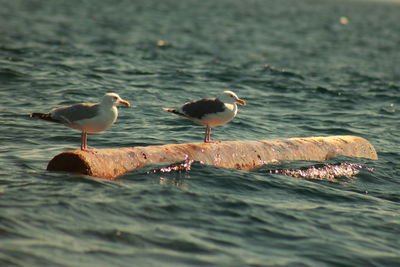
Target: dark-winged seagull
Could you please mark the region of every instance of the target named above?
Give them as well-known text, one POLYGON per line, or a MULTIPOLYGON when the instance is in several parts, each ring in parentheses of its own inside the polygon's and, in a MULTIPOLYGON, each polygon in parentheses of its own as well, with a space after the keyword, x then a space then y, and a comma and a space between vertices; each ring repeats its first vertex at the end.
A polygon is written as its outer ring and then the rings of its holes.
POLYGON ((221 95, 216 98, 205 98, 195 101, 186 103, 179 108, 174 109, 172 108, 164 108, 164 110, 189 119, 195 123, 201 125, 206 126, 205 134, 204 138, 204 142, 208 143, 212 142, 211 139, 211 127, 222 125, 232 120, 236 116, 237 112, 237 107, 236 103, 242 105, 246 105, 245 101, 240 99, 234 92, 230 91, 224 91, 221 95))
POLYGON ((100 103, 81 103, 73 105, 60 107, 52 109, 49 113, 32 113, 30 116, 34 118, 38 118, 44 120, 63 124, 68 127, 82 131, 81 140, 81 150, 86 151, 93 151, 92 149, 88 149, 87 144, 87 137, 88 133, 96 133, 101 132, 111 127, 118 117, 118 111, 117 107, 119 104, 130 107, 130 102, 123 100, 117 93, 106 93, 103 97, 100 103))

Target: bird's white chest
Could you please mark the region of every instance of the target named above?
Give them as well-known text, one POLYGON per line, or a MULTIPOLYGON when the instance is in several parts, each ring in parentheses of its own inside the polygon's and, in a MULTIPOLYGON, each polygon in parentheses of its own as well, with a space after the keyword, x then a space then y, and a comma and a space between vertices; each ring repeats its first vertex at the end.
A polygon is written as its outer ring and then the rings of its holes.
POLYGON ((99 112, 97 116, 91 118, 85 119, 78 121, 75 123, 78 127, 79 129, 88 133, 97 133, 105 130, 111 127, 116 120, 117 120, 118 114, 118 110, 115 106, 110 109, 103 109, 99 110, 99 112))

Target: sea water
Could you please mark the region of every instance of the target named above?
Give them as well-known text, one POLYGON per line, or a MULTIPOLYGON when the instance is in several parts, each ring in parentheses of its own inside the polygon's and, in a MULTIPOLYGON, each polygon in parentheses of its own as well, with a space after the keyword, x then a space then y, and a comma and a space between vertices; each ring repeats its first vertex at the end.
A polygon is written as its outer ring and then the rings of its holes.
POLYGON ((94 1, 88 0, 48 1, 0 0, 0 266, 400 266, 400 170, 399 128, 400 84, 400 1, 324 0, 176 0, 94 1), (221 168, 193 163, 189 171, 154 172, 152 166, 130 172, 114 182, 73 174, 46 171, 46 165, 54 156, 64 151, 79 148, 81 133, 63 126, 29 118, 31 112, 47 112, 54 107, 82 102, 97 102, 105 92, 115 92, 132 104, 131 108, 120 107, 118 121, 107 131, 89 136, 88 145, 95 148, 142 146, 203 141, 204 128, 185 119, 163 111, 163 107, 177 107, 186 102, 205 97, 213 97, 225 90, 232 90, 248 103, 239 107, 238 115, 228 124, 213 128, 213 140, 256 140, 312 136, 355 135, 368 139, 378 152, 379 160, 339 157, 323 163, 309 162, 280 162, 251 172, 221 168), (306 170, 327 165, 354 164, 362 167, 357 174, 337 178, 333 181, 287 176, 283 170, 306 170))

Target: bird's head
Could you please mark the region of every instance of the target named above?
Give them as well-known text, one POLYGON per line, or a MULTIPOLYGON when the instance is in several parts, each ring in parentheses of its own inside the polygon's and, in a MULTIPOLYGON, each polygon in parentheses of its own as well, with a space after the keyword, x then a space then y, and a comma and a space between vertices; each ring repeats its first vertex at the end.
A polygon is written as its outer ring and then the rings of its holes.
POLYGON ((241 105, 246 105, 246 102, 238 97, 234 92, 230 91, 225 91, 217 98, 221 101, 225 103, 229 103, 232 104, 237 103, 241 105))
POLYGON ((119 104, 130 107, 130 103, 127 101, 122 99, 118 94, 114 93, 108 93, 103 96, 102 103, 108 103, 113 105, 114 106, 118 106, 119 104))

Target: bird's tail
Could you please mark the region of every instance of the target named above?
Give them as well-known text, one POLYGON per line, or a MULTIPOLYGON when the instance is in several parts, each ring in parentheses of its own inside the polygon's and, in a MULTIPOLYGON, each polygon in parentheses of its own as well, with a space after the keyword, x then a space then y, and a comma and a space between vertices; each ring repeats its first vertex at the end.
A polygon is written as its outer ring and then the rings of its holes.
POLYGON ((168 112, 175 113, 177 112, 177 110, 172 108, 163 108, 163 110, 168 112))
POLYGON ((30 114, 31 119, 32 118, 35 118, 44 120, 58 123, 62 123, 60 121, 55 119, 51 118, 51 115, 48 113, 34 113, 30 114))
POLYGON ((169 112, 180 116, 187 117, 186 115, 180 112, 176 109, 172 108, 163 108, 163 110, 169 112))

